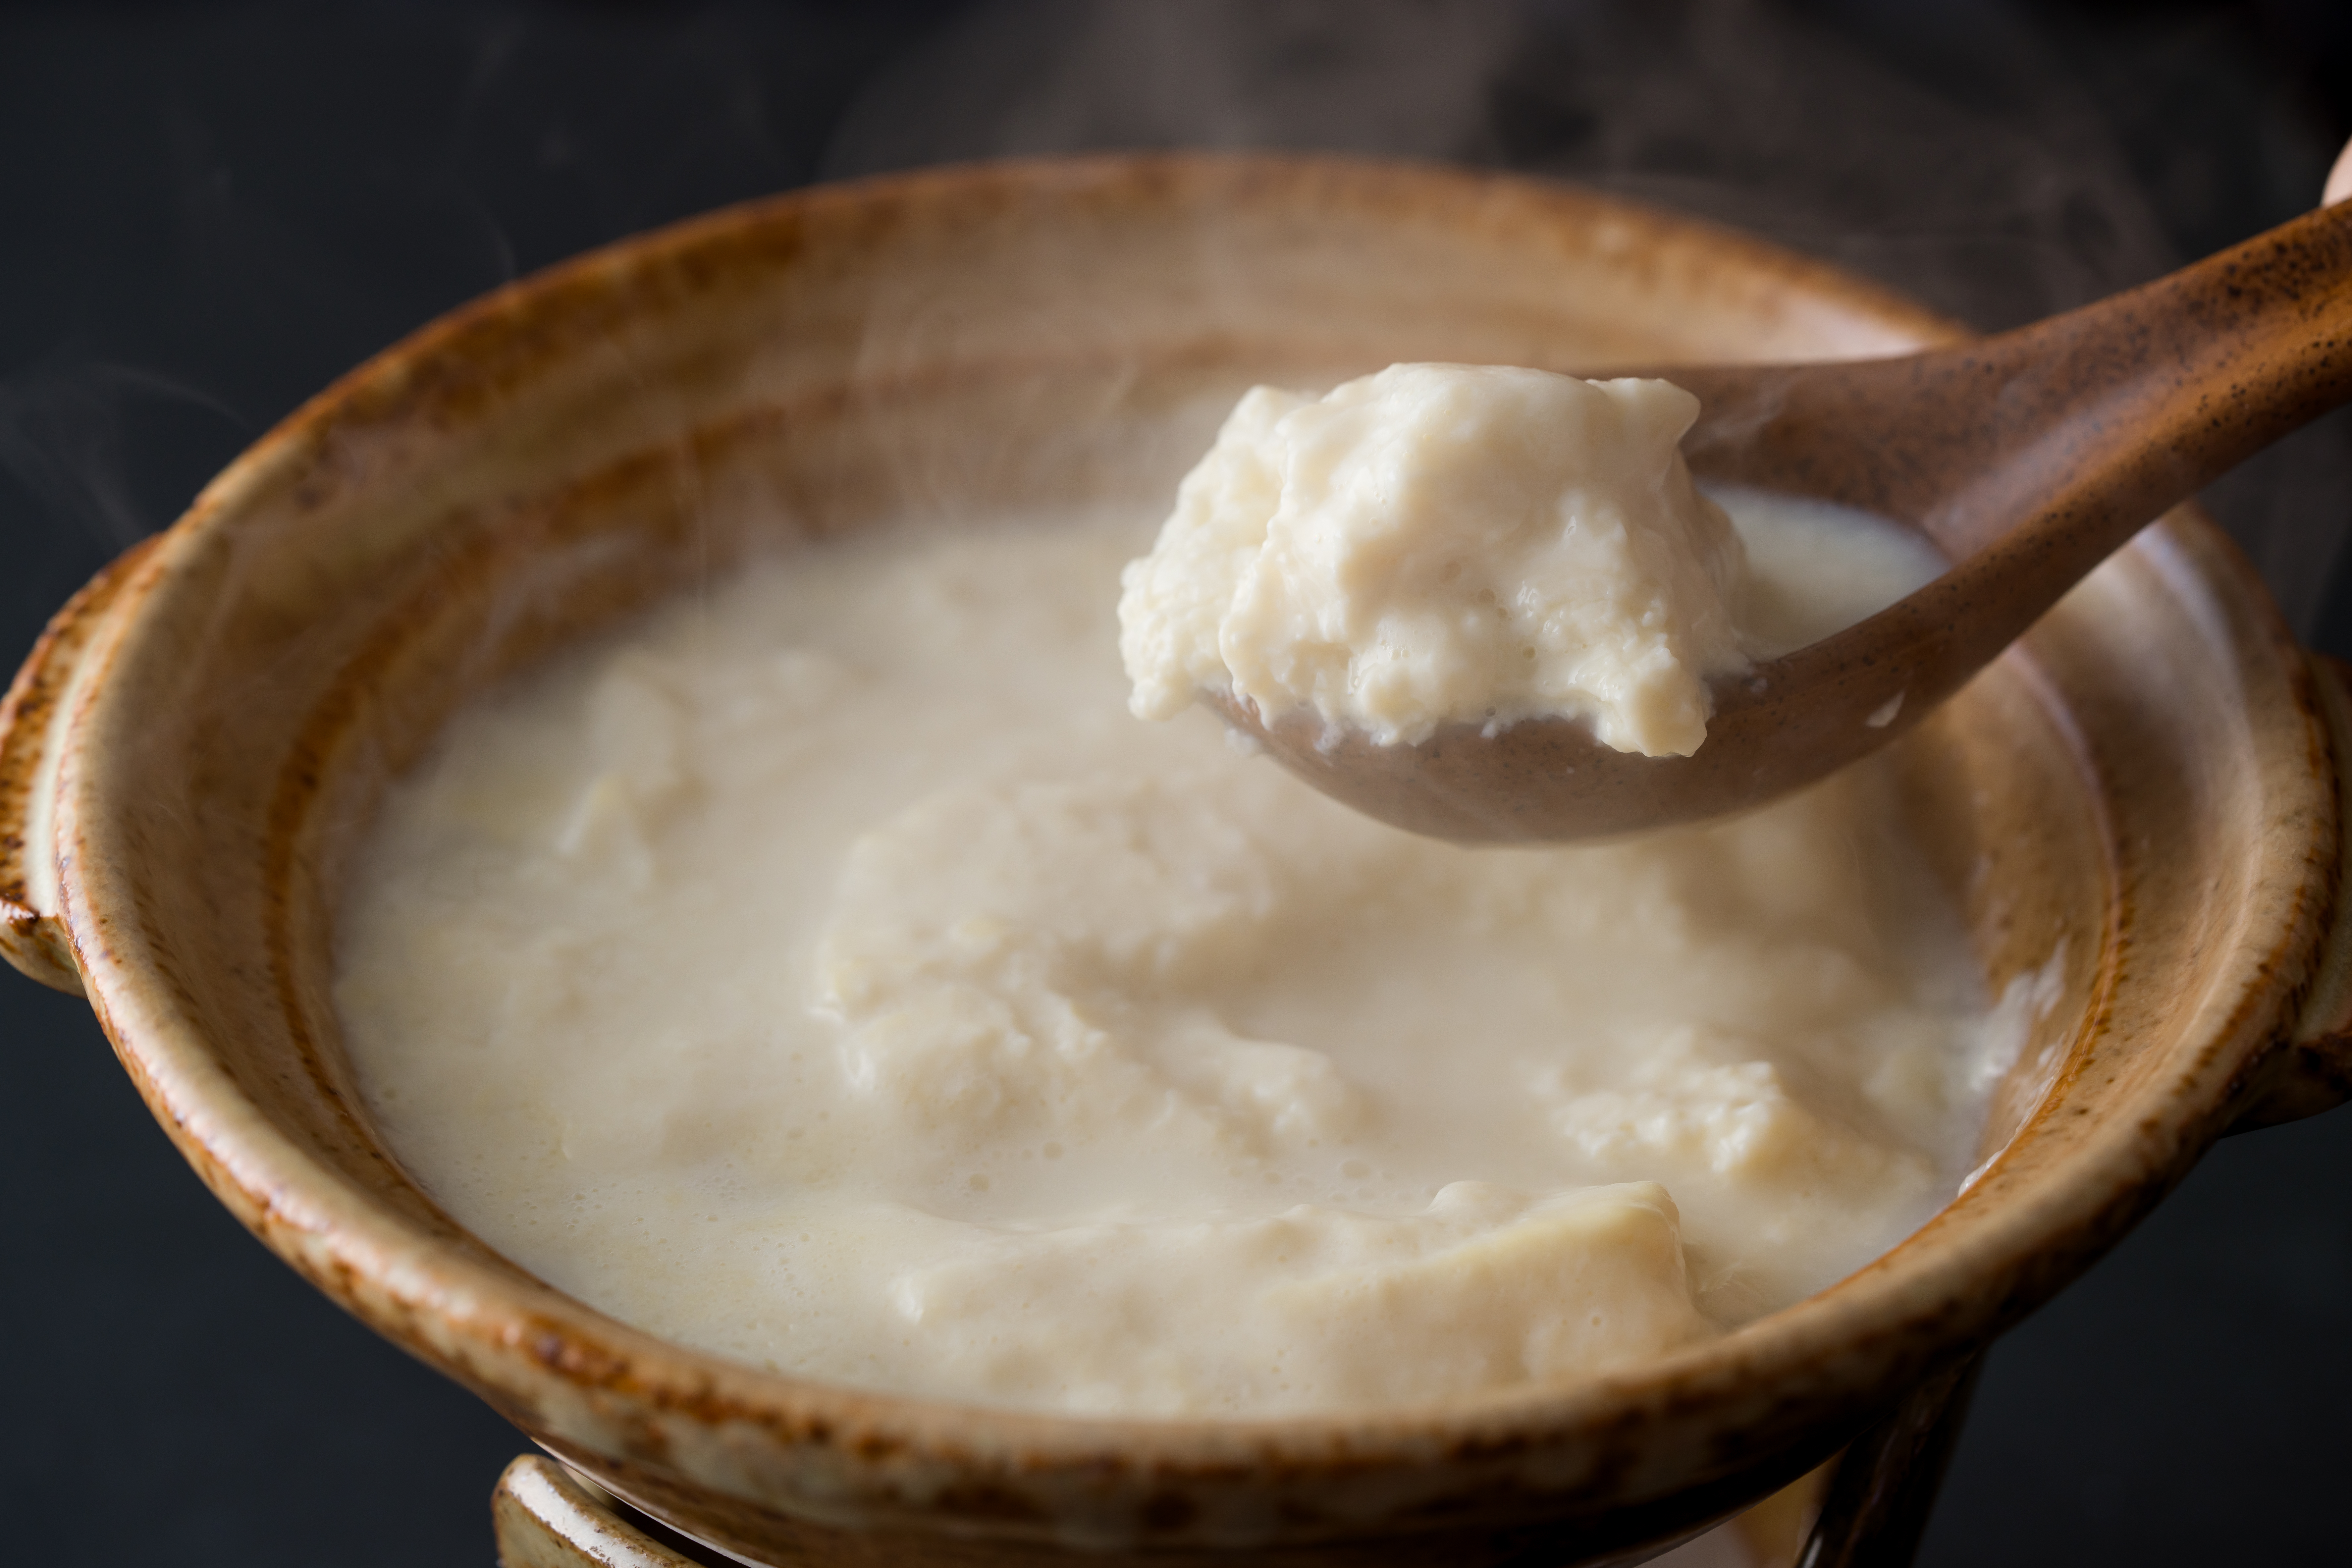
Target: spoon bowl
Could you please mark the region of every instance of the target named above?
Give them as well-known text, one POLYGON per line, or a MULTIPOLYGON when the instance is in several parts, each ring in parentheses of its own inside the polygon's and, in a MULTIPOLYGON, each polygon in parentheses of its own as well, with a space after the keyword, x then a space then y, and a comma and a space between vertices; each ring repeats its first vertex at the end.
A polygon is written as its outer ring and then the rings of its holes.
POLYGON ((1305 782, 1369 816, 1417 833, 1464 842, 1590 841, 1735 815, 1817 781, 1895 739, 1948 699, 2135 532, 2249 457, 2352 397, 2352 205, 2325 207, 2151 284, 1999 336, 1899 358, 1791 365, 1671 366, 1605 373, 1664 376, 1699 396, 1703 409, 1683 448, 1699 478, 1852 506, 1918 531, 1952 563, 1944 574, 1885 610, 1821 641, 1712 680, 1706 740, 1689 757, 1622 752, 1601 743, 1583 720, 1532 719, 1496 731, 1457 722, 1414 744, 1381 744, 1304 710, 1268 717, 1231 690, 1202 696, 1305 782))

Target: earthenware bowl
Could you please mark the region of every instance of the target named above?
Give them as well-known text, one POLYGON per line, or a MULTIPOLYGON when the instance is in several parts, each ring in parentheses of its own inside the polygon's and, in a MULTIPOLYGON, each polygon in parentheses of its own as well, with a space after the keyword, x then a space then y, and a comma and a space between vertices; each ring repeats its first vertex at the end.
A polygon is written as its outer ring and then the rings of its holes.
POLYGON ((467 1385, 577 1469, 689 1533, 761 1561, 984 1561, 1076 1546, 1178 1561, 1255 1549, 1299 1562, 1595 1561, 1641 1555, 1766 1493, 1834 1452, 1905 1388, 1947 1371, 2084 1268, 2229 1128, 2330 1105, 2347 1092, 2336 686, 2298 649, 2239 552, 2193 512, 2152 528, 1905 746, 1914 799, 1996 986, 2040 985, 2038 1030, 2000 1093, 1977 1178, 1917 1235, 1835 1288, 1715 1342, 1620 1376, 1363 1417, 1246 1422, 1078 1420, 885 1397, 752 1371, 635 1332, 539 1282, 454 1224, 380 1142, 354 1089, 326 986, 341 881, 379 791, 470 692, 752 550, 788 550, 877 518, 1088 497, 1160 500, 1239 387, 1259 379, 1307 385, 1414 358, 1577 365, 1895 353, 1956 330, 1878 289, 1729 233, 1580 192, 1458 172, 1331 161, 1180 156, 984 166, 824 189, 734 210, 601 252, 487 298, 369 363, 253 447, 164 535, 122 558, 59 615, 0 710, 0 887, 18 967, 87 995, 152 1110, 207 1184, 261 1239, 353 1313, 467 1385))

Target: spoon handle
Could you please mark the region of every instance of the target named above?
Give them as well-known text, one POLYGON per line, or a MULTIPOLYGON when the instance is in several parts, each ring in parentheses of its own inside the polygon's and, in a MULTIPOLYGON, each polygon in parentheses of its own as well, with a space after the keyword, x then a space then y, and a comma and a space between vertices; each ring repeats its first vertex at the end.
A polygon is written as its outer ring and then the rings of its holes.
POLYGON ((2047 603, 2147 523, 2292 430, 2352 398, 2352 203, 2320 209, 2141 288, 1992 338, 1886 361, 1719 374, 1685 382, 1709 405, 1693 464, 1729 478, 1843 501, 1920 526, 1956 561, 1993 552, 2042 584, 2047 603))

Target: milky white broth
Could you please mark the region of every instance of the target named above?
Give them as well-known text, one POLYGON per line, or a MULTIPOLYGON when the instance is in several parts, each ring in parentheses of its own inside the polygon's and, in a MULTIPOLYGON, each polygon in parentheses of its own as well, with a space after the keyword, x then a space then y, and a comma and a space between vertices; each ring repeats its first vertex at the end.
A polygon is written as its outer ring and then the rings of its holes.
MULTIPOLYGON (((1087 514, 884 527, 800 548, 538 668, 471 705, 387 799, 341 911, 335 998, 361 1087, 392 1148, 449 1213, 541 1279, 655 1334, 763 1367, 869 1388, 1070 1412, 1271 1414, 1402 1402, 1591 1374, 1697 1342, 1828 1284, 1909 1232, 1954 1191, 2021 1020, 1989 1002, 1957 914, 1908 842, 1885 775, 1868 764, 1738 823, 1601 847, 1468 850, 1403 835, 1351 814, 1233 745, 1203 711, 1150 725, 1129 716, 1114 618, 1122 564, 1150 545, 1155 517, 1087 514)), ((1750 610, 1783 647, 1860 617, 1933 573, 1916 545, 1843 514, 1727 494, 1759 578, 1750 610)))

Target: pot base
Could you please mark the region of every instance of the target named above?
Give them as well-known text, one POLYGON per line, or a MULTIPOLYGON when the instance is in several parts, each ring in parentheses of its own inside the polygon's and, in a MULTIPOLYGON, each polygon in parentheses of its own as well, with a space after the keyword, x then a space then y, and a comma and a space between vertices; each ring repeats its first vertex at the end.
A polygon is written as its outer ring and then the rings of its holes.
MULTIPOLYGON (((533 1454, 517 1458, 504 1471, 491 1499, 495 1539, 501 1568, 727 1568, 748 1561, 685 1536, 635 1509, 593 1481, 549 1457, 533 1454)), ((1706 1534, 1651 1560, 1655 1568, 1792 1568, 1801 1560, 1837 1467, 1833 1461, 1812 1471, 1706 1534)))

